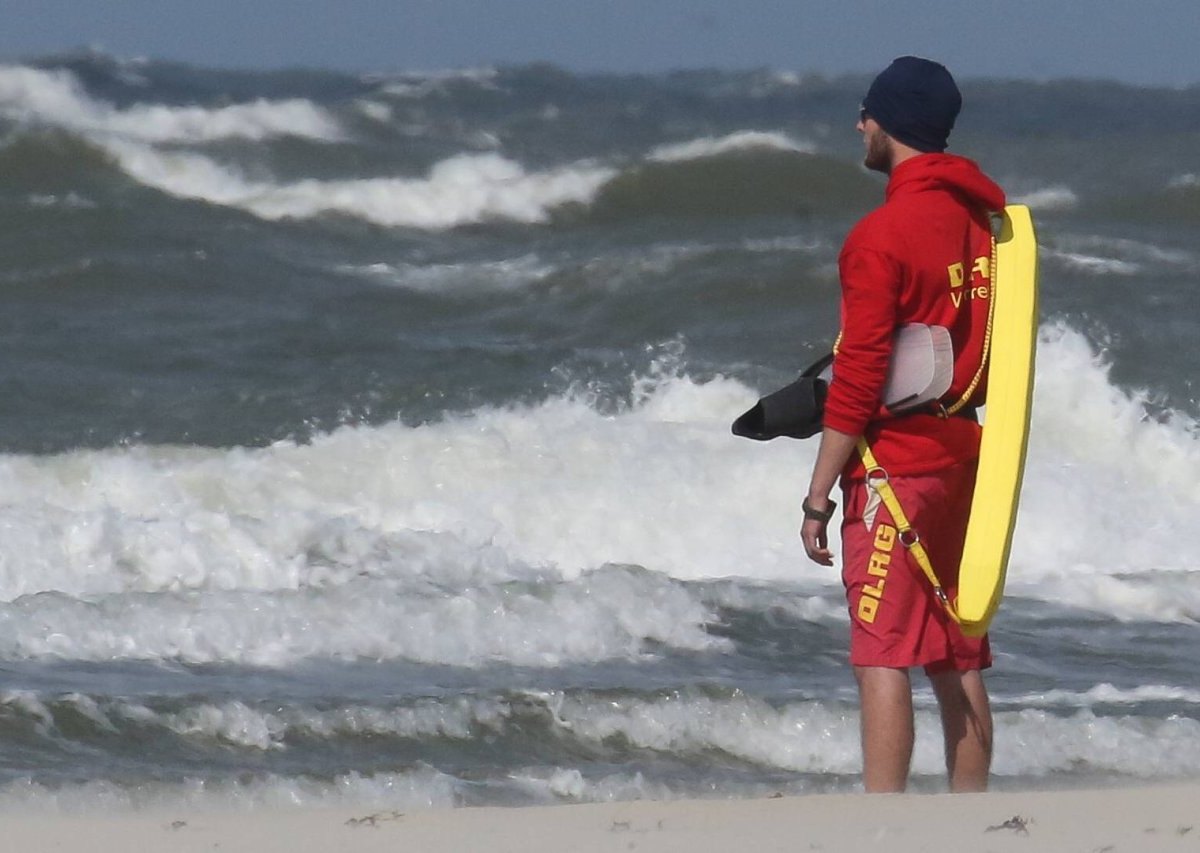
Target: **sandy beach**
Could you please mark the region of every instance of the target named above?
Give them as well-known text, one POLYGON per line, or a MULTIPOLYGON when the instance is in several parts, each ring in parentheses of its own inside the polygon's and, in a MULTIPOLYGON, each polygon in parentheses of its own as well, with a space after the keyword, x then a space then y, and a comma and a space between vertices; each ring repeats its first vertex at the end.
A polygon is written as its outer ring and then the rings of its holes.
POLYGON ((743 849, 759 851, 935 851, 1120 853, 1126 851, 1200 851, 1200 783, 1121 790, 897 796, 833 795, 755 800, 639 802, 522 808, 472 808, 408 813, 324 810, 236 813, 133 813, 125 815, 16 817, 4 819, 8 848, 27 852, 218 851, 225 853, 270 853, 277 851, 485 851, 512 853, 619 851, 712 853, 743 849))

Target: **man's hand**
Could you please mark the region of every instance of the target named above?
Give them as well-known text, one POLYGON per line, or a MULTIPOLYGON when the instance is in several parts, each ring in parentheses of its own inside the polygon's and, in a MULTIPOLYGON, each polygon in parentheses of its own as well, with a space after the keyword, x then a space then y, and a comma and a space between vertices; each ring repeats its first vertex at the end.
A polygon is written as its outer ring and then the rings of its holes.
POLYGON ((800 533, 808 558, 821 565, 832 566, 834 556, 828 548, 828 524, 836 504, 828 497, 838 477, 856 447, 858 436, 848 434, 826 427, 823 431, 808 493, 803 505, 805 518, 800 533))
POLYGON ((826 513, 831 513, 835 506, 832 501, 825 500, 825 506, 812 506, 807 499, 804 504, 805 518, 799 531, 807 555, 812 561, 825 566, 833 566, 833 554, 828 547, 828 536, 827 531, 829 519, 818 517, 826 513))

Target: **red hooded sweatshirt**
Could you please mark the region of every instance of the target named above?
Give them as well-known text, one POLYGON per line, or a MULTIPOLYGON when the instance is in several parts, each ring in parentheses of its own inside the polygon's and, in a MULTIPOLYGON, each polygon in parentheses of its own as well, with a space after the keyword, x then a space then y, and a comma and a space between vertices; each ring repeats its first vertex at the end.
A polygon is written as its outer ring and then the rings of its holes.
MULTIPOLYGON (((969 387, 980 365, 990 297, 991 235, 988 213, 1003 210, 1005 193, 971 161, 957 155, 930 153, 908 159, 894 169, 887 185, 885 203, 862 219, 848 235, 838 260, 842 288, 841 328, 823 424, 846 434, 866 436, 879 463, 891 474, 928 473, 978 456, 980 428, 973 419, 921 413, 889 417, 880 402, 896 328, 907 323, 938 325, 950 330, 955 358, 953 383, 942 401, 956 402, 969 387)), ((846 477, 861 477, 864 470, 856 454, 843 472, 846 477)), ((982 405, 986 388, 986 375, 970 398, 969 405, 982 405)))

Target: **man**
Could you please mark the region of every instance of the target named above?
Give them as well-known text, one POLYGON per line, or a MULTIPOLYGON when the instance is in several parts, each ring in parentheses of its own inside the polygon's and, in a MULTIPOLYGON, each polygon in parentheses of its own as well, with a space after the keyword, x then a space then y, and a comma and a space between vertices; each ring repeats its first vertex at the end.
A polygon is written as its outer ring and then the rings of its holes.
POLYGON ((839 258, 842 326, 828 393, 820 445, 804 507, 801 534, 808 557, 823 565, 833 565, 826 527, 835 505, 829 495, 840 474, 843 493, 843 572, 851 618, 850 656, 861 696, 864 786, 869 793, 905 790, 914 738, 910 667, 922 666, 931 680, 940 708, 951 791, 985 790, 991 758, 992 723, 982 671, 992 663, 987 639, 965 638, 918 565, 877 486, 885 475, 952 603, 975 477, 981 431, 972 409, 982 403, 986 379, 982 357, 990 294, 991 244, 989 213, 1004 208, 1004 192, 966 158, 943 153, 962 100, 950 73, 938 63, 910 56, 897 59, 874 80, 863 102, 857 129, 863 136, 866 167, 889 175, 885 203, 860 221, 847 238, 839 258), (941 402, 897 417, 882 407, 881 399, 896 329, 912 322, 948 328, 954 351, 954 377, 941 402), (862 438, 883 470, 867 478, 858 443, 862 438), (947 415, 947 404, 964 403, 958 415, 947 415))

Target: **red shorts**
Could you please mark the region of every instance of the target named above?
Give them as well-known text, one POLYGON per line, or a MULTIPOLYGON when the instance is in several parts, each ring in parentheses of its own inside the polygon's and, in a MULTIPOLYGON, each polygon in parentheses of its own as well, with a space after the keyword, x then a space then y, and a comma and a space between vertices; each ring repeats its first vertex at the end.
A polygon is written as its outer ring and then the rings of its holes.
MULTIPOLYGON (((900 668, 923 666, 928 673, 985 669, 992 663, 988 638, 967 638, 943 609, 922 569, 898 538, 894 520, 883 502, 871 500, 873 493, 861 479, 843 483, 843 573, 851 619, 850 657, 852 665, 900 668), (864 519, 874 508, 873 517, 864 519)), ((918 535, 951 602, 956 598, 958 573, 975 479, 976 462, 971 461, 928 474, 892 477, 890 483, 908 520, 918 535)))

